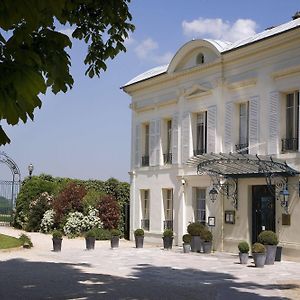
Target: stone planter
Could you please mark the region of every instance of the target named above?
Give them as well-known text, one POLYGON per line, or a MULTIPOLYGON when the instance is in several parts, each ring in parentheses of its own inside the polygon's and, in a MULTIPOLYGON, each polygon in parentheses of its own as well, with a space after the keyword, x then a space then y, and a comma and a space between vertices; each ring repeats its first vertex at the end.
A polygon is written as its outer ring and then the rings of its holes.
POLYGON ((260 267, 260 268, 264 267, 266 258, 266 254, 264 253, 252 253, 253 259, 254 259, 254 263, 256 267, 260 267))
POLYGON ((277 246, 278 245, 265 245, 266 251, 266 259, 265 263, 266 265, 270 265, 274 264, 276 254, 277 246))
POLYGON ((60 238, 52 238, 53 244, 53 251, 55 252, 59 252, 61 251, 62 239, 60 238))
POLYGON ((114 248, 118 248, 119 246, 119 237, 117 236, 112 236, 110 242, 111 242, 111 246, 112 250, 114 248))
POLYGON ((276 252, 275 261, 280 262, 281 260, 282 250, 282 246, 277 246, 276 252))
POLYGON ((194 252, 201 252, 202 248, 203 248, 202 246, 203 242, 201 238, 199 237, 201 236, 192 236, 191 245, 191 251, 194 252))
POLYGON ((242 253, 240 252, 239 254, 240 264, 247 264, 248 262, 249 254, 247 253, 242 253))
POLYGON ((93 250, 95 247, 95 239, 96 241, 95 237, 86 237, 85 239, 86 245, 86 249, 89 250, 93 250))
POLYGON ((144 238, 144 236, 135 236, 135 240, 136 248, 143 248, 144 238))
POLYGON ((173 239, 173 237, 164 237, 162 238, 163 240, 163 245, 164 249, 172 249, 173 239))
POLYGON ((212 249, 212 242, 203 242, 203 252, 208 254, 211 253, 212 249))
POLYGON ((191 249, 191 245, 187 243, 183 243, 183 252, 185 253, 189 253, 191 249))

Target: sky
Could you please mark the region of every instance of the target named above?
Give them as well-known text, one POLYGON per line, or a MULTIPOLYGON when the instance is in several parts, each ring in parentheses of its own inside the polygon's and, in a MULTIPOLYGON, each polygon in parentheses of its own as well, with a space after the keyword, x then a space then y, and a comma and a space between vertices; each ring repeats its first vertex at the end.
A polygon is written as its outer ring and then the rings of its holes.
MULTIPOLYGON (((129 181, 131 132, 131 112, 129 108, 130 97, 119 88, 137 75, 157 66, 169 63, 173 56, 182 45, 193 38, 207 38, 234 41, 258 33, 271 26, 275 26, 290 21, 295 12, 300 10, 300 2, 295 0, 256 0, 248 1, 226 0, 133 0, 129 6, 136 29, 126 41, 127 52, 119 54, 114 60, 107 62, 108 69, 98 78, 90 79, 84 75, 86 68, 83 62, 87 49, 84 43, 73 40, 73 47, 69 51, 72 61, 71 73, 75 81, 73 89, 66 93, 52 94, 50 90, 42 98, 43 104, 41 109, 36 109, 34 122, 29 121, 25 124, 21 122, 16 126, 8 126, 5 122, 1 122, 11 141, 10 145, 1 146, 0 151, 3 151, 16 162, 24 179, 28 174, 28 166, 31 162, 34 166, 33 175, 44 173, 62 177, 106 180, 111 177, 124 181, 129 181)), ((9 168, 4 164, 0 164, 0 180, 10 180, 11 176, 9 168)), ((60 27, 61 31, 70 34, 70 28, 60 27)))

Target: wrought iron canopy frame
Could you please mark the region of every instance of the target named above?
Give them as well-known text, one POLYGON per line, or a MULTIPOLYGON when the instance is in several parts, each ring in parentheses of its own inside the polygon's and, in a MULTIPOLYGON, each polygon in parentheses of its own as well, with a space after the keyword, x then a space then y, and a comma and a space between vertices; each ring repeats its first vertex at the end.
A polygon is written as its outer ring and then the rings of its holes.
POLYGON ((3 163, 7 165, 10 169, 12 173, 13 179, 13 180, 11 181, 16 182, 14 181, 21 182, 21 176, 19 168, 15 162, 14 162, 12 158, 9 157, 4 151, 0 152, 0 163, 3 163))
POLYGON ((288 177, 299 175, 299 172, 292 168, 284 161, 276 159, 271 156, 261 156, 248 154, 234 153, 205 153, 207 154, 198 155, 189 159, 186 164, 192 167, 197 167, 197 174, 210 176, 213 183, 213 186, 217 188, 219 192, 225 195, 232 200, 233 207, 238 208, 238 202, 237 187, 239 178, 264 177, 269 187, 273 185, 280 187, 286 183, 287 185, 288 177))

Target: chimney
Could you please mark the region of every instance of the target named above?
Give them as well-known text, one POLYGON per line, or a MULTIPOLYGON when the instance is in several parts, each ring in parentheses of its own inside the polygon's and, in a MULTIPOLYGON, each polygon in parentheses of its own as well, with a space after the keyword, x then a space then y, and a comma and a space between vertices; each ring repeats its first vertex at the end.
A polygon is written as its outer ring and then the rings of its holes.
POLYGON ((292 17, 293 20, 300 18, 300 11, 297 11, 292 17))

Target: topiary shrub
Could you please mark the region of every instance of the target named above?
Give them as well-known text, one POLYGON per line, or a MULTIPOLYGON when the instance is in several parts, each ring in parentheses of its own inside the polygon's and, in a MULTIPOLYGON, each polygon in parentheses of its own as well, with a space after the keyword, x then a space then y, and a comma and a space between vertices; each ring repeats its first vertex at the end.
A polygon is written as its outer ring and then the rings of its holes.
POLYGON ((266 230, 268 231, 263 231, 259 234, 258 238, 258 242, 265 245, 277 245, 278 243, 278 239, 276 233, 272 231, 270 231, 266 230))
POLYGON ((249 244, 245 241, 241 241, 238 245, 239 252, 242 253, 248 253, 250 249, 249 244))
POLYGON ((195 223, 190 223, 187 228, 187 232, 192 236, 201 236, 201 232, 204 230, 205 230, 206 227, 202 224, 198 222, 193 222, 195 223))
POLYGON ((144 230, 142 229, 136 229, 134 233, 135 236, 144 236, 144 230))
POLYGON ((170 229, 165 229, 163 233, 163 237, 173 237, 173 231, 170 229))
POLYGON ((109 240, 111 238, 111 234, 109 230, 101 228, 96 228, 94 229, 95 235, 96 240, 109 240))
POLYGON ((183 242, 186 244, 191 244, 191 238, 192 238, 190 234, 184 234, 182 238, 183 242))
POLYGON ((91 237, 96 238, 96 234, 95 229, 96 228, 91 229, 86 232, 85 232, 84 236, 87 238, 91 237))
POLYGON ((213 237, 212 233, 207 229, 205 229, 201 231, 201 236, 200 234, 201 239, 205 242, 212 242, 213 237))
POLYGON ((114 237, 120 237, 121 236, 121 232, 117 229, 112 229, 110 232, 111 236, 114 237))
POLYGON ((256 243, 252 245, 252 253, 265 253, 266 251, 265 246, 263 244, 259 243, 256 243))
POLYGON ((53 238, 62 239, 63 233, 59 230, 55 230, 52 232, 52 236, 53 238))
POLYGON ((97 208, 99 212, 99 216, 103 224, 103 228, 107 229, 111 229, 118 228, 119 224, 120 216, 120 209, 118 203, 114 197, 110 195, 105 195, 101 200, 97 208))

